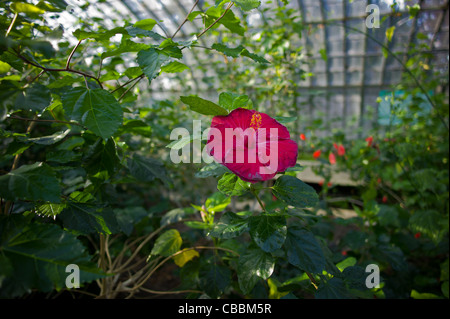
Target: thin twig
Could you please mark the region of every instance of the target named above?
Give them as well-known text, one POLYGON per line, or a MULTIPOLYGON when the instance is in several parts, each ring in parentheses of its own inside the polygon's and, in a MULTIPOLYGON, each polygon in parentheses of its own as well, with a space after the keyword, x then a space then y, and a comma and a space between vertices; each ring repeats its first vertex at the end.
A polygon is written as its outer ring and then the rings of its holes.
POLYGON ((216 24, 220 21, 231 8, 234 4, 235 3, 231 2, 229 4, 221 16, 216 20, 209 26, 198 35, 197 34, 197 39, 201 37, 204 34, 216 24))
POLYGON ((71 68, 48 68, 40 65, 31 61, 22 55, 16 50, 14 50, 14 55, 15 55, 26 63, 41 69, 45 71, 46 72, 66 72, 75 73, 95 80, 99 85, 103 90, 103 86, 98 78, 94 76, 81 71, 75 70, 71 68))
POLYGON ((79 41, 70 54, 67 60, 66 65, 66 69, 70 69, 70 63, 73 56, 75 52, 79 46, 81 44, 82 40, 79 40, 79 41))
POLYGON ((137 78, 137 79, 133 84, 133 85, 128 88, 119 98, 118 101, 119 101, 131 90, 138 84, 140 80, 144 78, 144 74, 141 75, 141 76, 137 78))
POLYGON ((10 115, 5 118, 7 119, 13 119, 25 121, 36 122, 41 122, 58 123, 63 124, 74 125, 82 127, 85 129, 88 129, 82 125, 76 122, 72 122, 56 120, 39 119, 36 117, 32 119, 28 118, 25 118, 13 115, 10 115))
POLYGON ((113 93, 124 87, 130 83, 144 76, 144 74, 140 74, 140 75, 136 77, 129 80, 112 91, 110 92, 113 93))
POLYGON ((180 30, 182 27, 188 20, 189 15, 193 12, 194 9, 197 5, 199 1, 200 0, 196 0, 196 1, 193 6, 189 12, 186 16, 182 23, 179 26, 172 36, 171 39, 173 39, 180 30))
POLYGON ((17 14, 16 12, 11 23, 9 27, 6 32, 5 37, 9 37, 8 36, 11 31, 16 20, 18 16, 18 12, 17 14))
POLYGON ((312 284, 315 288, 316 290, 318 289, 318 285, 316 280, 315 279, 312 275, 311 273, 307 272, 306 273, 310 280, 312 284))

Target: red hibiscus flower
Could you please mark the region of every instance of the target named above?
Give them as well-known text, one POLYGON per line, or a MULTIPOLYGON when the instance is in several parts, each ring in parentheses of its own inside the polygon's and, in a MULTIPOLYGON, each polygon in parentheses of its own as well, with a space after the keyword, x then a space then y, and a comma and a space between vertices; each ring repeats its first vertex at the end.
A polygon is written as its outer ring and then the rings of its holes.
POLYGON ((215 116, 212 120, 211 126, 208 137, 208 142, 206 146, 206 151, 219 163, 224 165, 243 180, 254 183, 260 181, 271 179, 278 173, 283 172, 289 167, 295 166, 298 154, 298 147, 296 142, 290 139, 290 135, 287 128, 266 114, 251 110, 240 108, 234 110, 229 114, 225 116, 215 116))
POLYGON ((321 150, 318 150, 314 152, 313 155, 313 156, 315 159, 319 158, 321 154, 321 150))
POLYGON ((372 146, 373 141, 373 137, 371 136, 368 137, 364 140, 367 142, 367 146, 370 147, 372 146))
POLYGON ((335 142, 333 145, 337 152, 338 156, 344 156, 345 154, 345 149, 343 145, 341 144, 337 145, 335 142))
POLYGON ((306 139, 305 135, 303 133, 299 135, 300 139, 303 141, 307 140, 306 139))
POLYGON ((331 152, 329 155, 329 161, 331 165, 337 164, 336 163, 336 158, 334 154, 334 153, 331 152))

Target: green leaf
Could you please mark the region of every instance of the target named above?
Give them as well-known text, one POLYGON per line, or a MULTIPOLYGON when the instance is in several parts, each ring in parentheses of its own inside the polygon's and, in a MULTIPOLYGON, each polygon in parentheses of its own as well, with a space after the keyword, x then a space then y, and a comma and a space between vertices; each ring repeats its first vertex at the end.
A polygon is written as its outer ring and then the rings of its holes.
POLYGON ((155 20, 151 19, 146 19, 138 21, 133 26, 144 30, 151 31, 153 28, 157 23, 155 20))
POLYGON ((10 6, 11 10, 15 13, 38 14, 36 15, 39 15, 45 13, 45 10, 42 9, 32 4, 27 3, 13 2, 10 6))
POLYGON ((240 8, 244 11, 249 11, 253 9, 255 9, 259 7, 261 3, 259 0, 234 0, 233 2, 240 8))
POLYGON ((172 73, 180 73, 184 71, 189 69, 189 67, 184 64, 177 61, 173 61, 161 67, 161 72, 172 73))
POLYGON ((274 119, 281 124, 285 125, 286 124, 296 121, 298 117, 295 116, 291 117, 275 116, 274 119))
POLYGON ((182 96, 180 97, 181 101, 189 106, 191 110, 204 115, 214 115, 212 116, 221 115, 226 115, 228 114, 227 110, 226 110, 220 106, 210 101, 200 98, 201 97, 190 95, 192 96, 182 96))
POLYGON ((85 155, 83 159, 83 166, 88 174, 93 175, 103 171, 107 171, 109 176, 110 177, 114 176, 115 172, 120 166, 120 160, 118 157, 116 146, 114 139, 110 138, 106 142, 99 138, 88 150, 85 155))
POLYGON ((251 184, 242 180, 236 175, 232 173, 226 173, 219 179, 217 187, 219 191, 228 196, 240 196, 248 192, 251 184))
POLYGON ((182 239, 179 232, 174 229, 168 230, 158 237, 151 252, 151 255, 159 255, 167 257, 179 251, 182 243, 182 239))
POLYGON ((250 108, 253 104, 248 95, 239 95, 234 93, 226 92, 222 92, 219 96, 219 105, 229 111, 233 110, 237 108, 250 108))
POLYGON ((219 43, 216 43, 212 45, 212 49, 213 49, 224 54, 224 55, 229 56, 234 58, 238 58, 240 56, 244 56, 249 58, 255 61, 255 62, 264 63, 269 63, 267 60, 253 53, 251 53, 241 45, 235 48, 230 48, 223 44, 219 43))
POLYGON ((46 203, 36 207, 36 214, 48 217, 54 217, 60 213, 61 213, 64 208, 65 208, 65 204, 46 203))
POLYGON ((394 32, 396 27, 394 26, 389 27, 386 31, 386 36, 388 41, 391 42, 392 38, 394 34, 394 32))
POLYGON ((222 16, 222 17, 216 25, 212 28, 216 28, 220 24, 221 24, 232 32, 242 36, 244 35, 245 29, 240 25, 240 21, 238 17, 236 17, 232 10, 228 10, 223 17, 224 10, 220 8, 210 7, 205 13, 206 20, 204 18, 205 23, 205 27, 209 26, 222 16))
POLYGON ((248 250, 242 255, 239 258, 238 266, 237 271, 239 287, 245 295, 248 295, 254 287, 260 278, 266 280, 272 275, 275 265, 275 258, 270 254, 265 252, 260 249, 255 248, 248 250))
POLYGON ((203 178, 212 177, 210 176, 218 177, 224 174, 225 173, 231 173, 231 171, 223 165, 213 162, 203 167, 197 172, 195 173, 195 177, 199 178, 203 178))
POLYGON ((409 221, 409 225, 413 232, 420 232, 433 240, 433 242, 438 243, 442 238, 444 234, 445 229, 441 223, 443 218, 439 212, 434 210, 421 210, 414 212, 409 221))
POLYGON ((141 120, 129 119, 125 119, 122 126, 117 130, 116 136, 122 136, 122 135, 127 133, 135 135, 139 135, 145 137, 151 137, 152 135, 152 130, 150 126, 146 123, 141 120))
POLYGON ((194 258, 200 256, 198 252, 196 250, 192 249, 185 249, 179 254, 173 257, 173 259, 176 265, 180 267, 182 267, 188 262, 194 258))
POLYGON ((283 175, 277 179, 272 189, 275 196, 289 205, 299 208, 312 207, 317 206, 319 197, 315 190, 310 186, 293 176, 283 175))
POLYGON ((231 202, 231 198, 219 192, 215 192, 212 196, 208 197, 206 201, 205 202, 206 209, 210 212, 220 212, 224 210, 230 203, 231 202))
POLYGON ((137 58, 137 61, 143 72, 148 78, 150 82, 158 75, 161 70, 161 67, 170 61, 170 57, 166 54, 159 50, 153 48, 149 48, 151 49, 139 51, 137 58))
POLYGON ((212 230, 209 235, 216 238, 223 239, 227 239, 236 237, 248 230, 248 221, 232 212, 226 212, 214 226, 212 230))
POLYGON ((111 234, 120 232, 121 230, 119 225, 112 210, 104 208, 100 203, 96 202, 90 193, 75 192, 70 195, 69 201, 67 201, 66 206, 58 216, 61 220, 66 228, 74 230, 86 235, 96 232, 106 234, 111 234))
POLYGON ((7 63, 0 60, 0 74, 8 72, 11 68, 11 66, 7 63))
POLYGON ((147 158, 137 154, 134 154, 132 158, 129 158, 127 164, 129 169, 132 176, 141 181, 146 182, 152 182, 156 177, 165 183, 169 180, 163 163, 158 160, 150 158, 147 158))
POLYGON ((68 130, 57 132, 51 135, 33 138, 29 138, 26 142, 31 142, 36 144, 47 145, 51 145, 57 143, 63 139, 69 134, 71 130, 67 129, 68 130))
POLYGON ((208 296, 212 298, 218 298, 225 290, 229 285, 231 281, 231 272, 229 268, 224 266, 215 264, 208 263, 202 266, 199 271, 199 276, 200 280, 199 285, 202 290, 205 291, 208 296))
POLYGON ((36 111, 41 112, 50 105, 51 101, 51 97, 50 90, 46 87, 38 83, 35 83, 17 96, 15 103, 16 108, 20 109, 36 111))
POLYGON ((265 214, 267 213, 256 216, 252 216, 248 218, 249 233, 254 241, 263 251, 268 252, 272 252, 282 247, 285 241, 287 233, 286 222, 285 217, 275 214, 265 214))
POLYGON ((38 163, 40 162, 30 165, 24 165, 0 177, 0 197, 7 199, 14 200, 20 199, 25 200, 30 200, 34 201, 39 200, 56 203, 60 202, 61 187, 55 173, 51 167, 44 163, 38 163))
POLYGON ((66 116, 70 119, 78 122, 84 125, 97 135, 105 139, 113 135, 122 124, 123 114, 121 106, 112 94, 105 90, 101 89, 88 89, 84 87, 77 87, 71 89, 66 93, 62 95, 62 103, 66 116))
MULTIPOLYGON (((32 288, 47 292, 65 287, 65 281, 68 274, 65 270, 67 265, 76 264, 80 269, 80 283, 89 282, 105 276, 90 259, 85 247, 74 235, 61 229, 57 225, 32 222, 21 215, 14 214, 6 217, 0 216, 0 247, 1 255, 6 257, 10 265, 9 274, 3 281, 0 291, 0 298, 14 298, 30 292, 32 288)), ((3 260, 0 269, 0 277, 2 277, 3 260)))
POLYGON ((291 264, 305 271, 316 273, 321 273, 325 268, 326 260, 319 242, 311 232, 297 225, 288 227, 285 245, 287 251, 288 261, 291 264))
POLYGON ((321 284, 315 294, 316 299, 347 299, 351 297, 348 292, 342 279, 334 277, 329 280, 323 284, 321 284))

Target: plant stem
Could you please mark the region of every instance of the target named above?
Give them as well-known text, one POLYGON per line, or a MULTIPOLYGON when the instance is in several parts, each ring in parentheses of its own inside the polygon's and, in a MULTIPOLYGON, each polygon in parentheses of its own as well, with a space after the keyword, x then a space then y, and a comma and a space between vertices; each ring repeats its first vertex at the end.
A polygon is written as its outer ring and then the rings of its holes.
POLYGON ((231 8, 234 4, 235 3, 231 2, 229 4, 221 16, 216 20, 209 26, 205 29, 198 35, 197 34, 197 39, 201 37, 204 34, 216 24, 220 21, 231 8))
POLYGON ((179 26, 172 36, 171 39, 173 39, 182 27, 188 20, 189 15, 192 13, 197 4, 198 4, 199 0, 196 0, 196 1, 193 6, 189 12, 186 16, 182 23, 179 26))
MULTIPOLYGON (((94 76, 81 71, 75 70, 69 67, 67 67, 67 63, 66 64, 66 68, 48 68, 40 65, 31 61, 22 55, 16 50, 14 50, 14 55, 15 55, 26 63, 33 66, 41 69, 45 71, 46 72, 68 72, 78 74, 95 80, 103 90, 103 86, 98 78, 94 76)), ((68 63, 70 63, 70 61, 68 58, 68 63)))
POLYGON ((254 195, 258 202, 264 212, 267 212, 261 200, 258 195, 256 190, 251 186, 251 191, 253 195, 254 195))
POLYGON ((318 287, 317 282, 314 277, 313 277, 311 273, 307 272, 305 272, 309 278, 312 284, 315 288, 317 291, 318 287))
POLYGON ((9 37, 8 36, 12 29, 18 16, 18 12, 17 14, 16 12, 11 23, 9 27, 6 32, 5 37, 9 37))
MULTIPOLYGON (((38 119, 36 115, 33 119, 27 118, 25 118, 13 115, 9 115, 6 119, 13 119, 25 121, 35 122, 39 122, 58 123, 63 124, 74 125, 79 126, 85 129, 88 129, 82 125, 76 122, 70 122, 66 121, 54 120, 38 119)), ((27 133, 29 132, 27 129, 27 133)))

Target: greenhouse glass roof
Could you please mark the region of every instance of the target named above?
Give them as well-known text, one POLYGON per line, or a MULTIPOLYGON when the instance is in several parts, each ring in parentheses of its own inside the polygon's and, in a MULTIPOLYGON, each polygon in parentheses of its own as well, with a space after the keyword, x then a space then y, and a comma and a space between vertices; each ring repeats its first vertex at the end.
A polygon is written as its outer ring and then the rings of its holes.
MULTIPOLYGON (((408 50, 414 46, 431 53, 429 61, 422 61, 430 71, 448 73, 449 5, 448 0, 355 0, 351 1, 333 0, 290 0, 285 2, 299 17, 303 26, 302 35, 294 45, 303 47, 309 63, 305 66, 312 76, 306 77, 298 83, 299 101, 310 106, 309 112, 325 112, 328 118, 344 114, 344 123, 347 117, 363 114, 368 106, 376 104, 376 100, 401 79, 403 67, 409 56, 408 50), (375 25, 373 13, 379 13, 380 26, 375 25), (386 40, 388 32, 393 32, 395 26, 395 35, 390 42, 386 40), (388 54, 382 45, 397 55, 388 54), (411 10, 417 10, 412 17, 411 10)), ((70 0, 72 14, 66 13, 60 17, 60 22, 65 26, 69 25, 75 30, 77 17, 101 18, 103 26, 111 28, 123 20, 131 22, 151 18, 159 22, 154 31, 169 37, 174 34, 181 23, 191 10, 205 10, 209 5, 203 0, 116 0, 110 1, 92 0, 87 11, 82 9, 82 1, 70 0)), ((215 61, 224 61, 222 56, 212 54, 206 50, 190 50, 184 53, 185 64, 203 66, 198 68, 193 67, 183 83, 191 84, 197 94, 217 89, 217 73, 215 61), (207 78, 210 82, 200 80, 207 78)), ((236 7, 233 12, 248 24, 250 37, 256 34, 258 30, 274 11, 267 10, 278 5, 282 2, 262 0, 260 8, 244 13, 236 7)), ((166 75, 151 84, 151 90, 163 97, 170 91, 182 91, 178 81, 170 81, 171 75, 166 75)), ((202 19, 194 19, 182 27, 176 35, 177 40, 188 40, 204 28, 202 19)), ((220 28, 198 40, 200 46, 210 46, 223 36, 220 28)))

